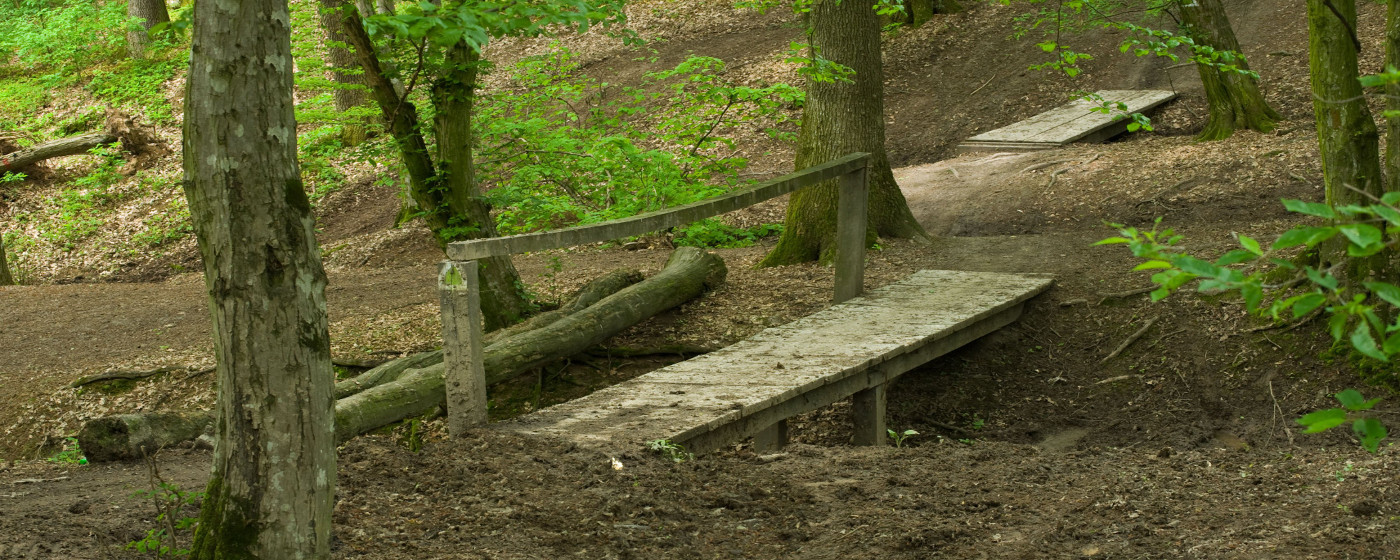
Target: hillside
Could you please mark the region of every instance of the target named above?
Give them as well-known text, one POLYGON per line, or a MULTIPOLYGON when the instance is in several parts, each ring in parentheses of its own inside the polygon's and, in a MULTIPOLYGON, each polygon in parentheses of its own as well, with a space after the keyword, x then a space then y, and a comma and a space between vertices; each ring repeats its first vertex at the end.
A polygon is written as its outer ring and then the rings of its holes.
MULTIPOLYGON (((1032 40, 1011 39, 1021 5, 984 4, 888 35, 885 44, 888 150, 911 210, 936 239, 931 245, 884 239, 867 264, 867 286, 882 286, 923 268, 1053 273, 1057 284, 1016 323, 903 377, 890 392, 890 427, 919 431, 902 449, 850 447, 849 401, 805 415, 792 422, 794 444, 778 455, 755 455, 744 445, 679 465, 641 451, 615 458, 561 444, 481 430, 463 441, 449 441, 439 418, 360 438, 342 447, 336 524, 337 558, 539 558, 552 556, 730 558, 1385 558, 1395 549, 1400 501, 1386 490, 1400 468, 1389 449, 1369 456, 1344 432, 1302 436, 1292 420, 1331 403, 1331 393, 1360 384, 1354 363, 1333 348, 1321 320, 1295 329, 1270 329, 1225 297, 1184 294, 1153 304, 1139 291, 1151 283, 1122 248, 1092 246, 1113 232, 1103 222, 1148 226, 1159 217, 1200 254, 1217 255, 1234 246, 1236 234, 1271 240, 1295 222, 1278 198, 1323 199, 1308 79, 1303 5, 1271 0, 1226 3, 1270 103, 1286 118, 1275 134, 1242 132, 1221 143, 1196 143, 1206 107, 1195 68, 1117 53, 1121 35, 1100 31, 1075 40, 1077 49, 1096 54, 1077 78, 1027 69, 1045 59, 1032 40), (1152 116, 1157 129, 1105 143, 1030 154, 954 154, 957 141, 1061 105, 1073 90, 1171 88, 1182 96, 1152 116), (1150 320, 1153 326, 1116 358, 1104 358, 1150 320)), ((0 186, 0 219, 24 286, 0 288, 0 458, 0 482, 0 558, 119 558, 154 525, 148 501, 130 495, 149 484, 145 465, 78 465, 49 461, 85 419, 112 413, 205 408, 213 402, 209 325, 193 238, 180 226, 179 113, 139 117, 172 150, 131 163, 81 156, 53 161, 44 175, 0 186), (67 385, 85 374, 162 367, 181 368, 136 382, 77 390, 67 385), (67 205, 82 209, 87 231, 51 231, 67 205), (99 174, 106 185, 80 182, 99 174)), ((394 226, 401 204, 391 155, 381 140, 358 147, 304 152, 328 269, 333 357, 346 364, 432 348, 439 344, 435 264, 443 256, 424 227, 394 226)), ((499 41, 486 54, 497 66, 482 90, 509 91, 511 64, 567 46, 580 75, 621 86, 650 87, 643 74, 673 67, 693 54, 724 60, 726 80, 742 84, 801 83, 784 53, 801 38, 795 16, 780 9, 761 16, 720 3, 656 1, 631 4, 629 23, 649 44, 635 49, 602 34, 499 41)), ((717 251, 731 270, 725 285, 690 304, 626 331, 610 347, 720 347, 827 306, 832 271, 816 265, 754 269, 774 239, 717 251)), ((627 359, 593 355, 549 378, 533 376, 496 388, 495 418, 528 412, 676 361, 673 355, 627 359)), ((659 236, 642 251, 603 246, 520 256, 515 261, 532 292, 547 302, 616 267, 659 270, 670 250, 659 236)), ((70 120, 97 120, 90 86, 58 87, 24 119, 0 110, 35 136, 59 135, 70 120)), ((754 128, 731 130, 749 179, 791 171, 792 147, 754 128)), ((200 488, 207 476, 208 451, 174 448, 160 454, 160 473, 184 489, 200 488)), ((1363 71, 1379 71, 1385 7, 1362 5, 1363 71)), ((740 227, 782 221, 781 200, 724 218, 740 227)), ((178 71, 161 85, 167 107, 178 107, 183 83, 178 71)), ((30 77, 0 74, 0 92, 14 91, 30 77)))

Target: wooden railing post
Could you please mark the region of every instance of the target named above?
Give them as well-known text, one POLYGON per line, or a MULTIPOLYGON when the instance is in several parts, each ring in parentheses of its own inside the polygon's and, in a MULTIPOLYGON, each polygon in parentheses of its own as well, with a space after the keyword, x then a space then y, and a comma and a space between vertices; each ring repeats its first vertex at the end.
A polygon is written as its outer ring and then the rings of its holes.
POLYGON ((477 261, 456 262, 444 261, 441 266, 439 280, 441 313, 443 328, 443 355, 449 435, 459 437, 471 426, 487 423, 487 391, 482 352, 482 321, 477 261))
POLYGON ((834 303, 841 303, 857 296, 863 291, 863 280, 867 227, 867 166, 843 175, 840 179, 837 215, 837 251, 835 269, 835 288, 834 303))

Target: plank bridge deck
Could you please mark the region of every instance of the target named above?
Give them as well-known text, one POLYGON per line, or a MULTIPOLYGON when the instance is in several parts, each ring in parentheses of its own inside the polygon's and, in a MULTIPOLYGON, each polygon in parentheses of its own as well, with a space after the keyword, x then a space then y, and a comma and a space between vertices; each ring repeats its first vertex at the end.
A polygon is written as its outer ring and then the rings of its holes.
MULTIPOLYGON (((1074 142, 1101 142, 1124 132, 1130 120, 1091 110, 1100 104, 1084 99, 1079 99, 1070 103, 1008 126, 973 136, 957 146, 960 152, 981 151, 1029 151, 1058 148, 1074 142)), ((1159 90, 1105 90, 1097 92, 1104 100, 1121 102, 1127 105, 1127 113, 1146 112, 1177 97, 1176 92, 1159 90)))
POLYGON ((1016 320, 1025 301, 1047 289, 1052 281, 1048 276, 954 271, 924 270, 908 278, 782 326, 770 328, 726 348, 663 368, 580 398, 496 426, 514 432, 554 435, 588 446, 616 452, 639 449, 649 440, 668 439, 698 453, 707 452, 770 428, 792 416, 827 405, 864 390, 880 386, 899 375, 1016 320))

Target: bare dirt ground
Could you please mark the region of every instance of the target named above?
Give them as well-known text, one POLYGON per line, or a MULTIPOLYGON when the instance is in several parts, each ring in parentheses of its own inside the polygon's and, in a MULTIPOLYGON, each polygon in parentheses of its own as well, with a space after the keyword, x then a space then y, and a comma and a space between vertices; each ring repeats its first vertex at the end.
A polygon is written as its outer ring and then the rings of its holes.
MULTIPOLYGON (((778 455, 756 456, 743 445, 678 465, 641 451, 614 459, 589 450, 482 430, 461 441, 447 441, 437 420, 357 439, 341 448, 335 557, 379 559, 480 558, 1390 558, 1397 549, 1400 497, 1391 491, 1400 467, 1390 449, 1368 456, 1347 433, 1300 435, 1292 420, 1329 402, 1331 393, 1361 382, 1318 325, 1261 331, 1236 301, 1184 294, 1156 304, 1129 292, 1149 285, 1122 248, 1091 246, 1111 232, 1102 221, 1147 225, 1159 215, 1199 253, 1219 254, 1241 233, 1268 240, 1292 224, 1278 198, 1321 199, 1315 138, 1311 129, 1301 5, 1261 2, 1229 7, 1272 103, 1289 118, 1275 134, 1242 133, 1221 144, 1194 143, 1204 107, 1189 70, 1102 55, 1078 83, 1025 71, 1034 47, 1005 40, 1011 8, 981 5, 896 36, 887 45, 891 153, 914 214, 939 238, 930 245, 887 239, 869 258, 868 287, 880 286, 922 268, 1054 273, 1058 283, 1020 321, 901 378, 891 392, 889 425, 920 432, 901 449, 851 447, 846 402, 797 418, 792 424, 794 444, 778 455), (1035 154, 951 154, 957 140, 1058 105, 1069 88, 1175 87, 1185 95, 1158 115, 1158 134, 1035 154), (1104 358, 1150 319, 1156 323, 1119 356, 1104 358)), ((186 273, 150 283, 42 285, 0 289, 0 455, 13 459, 0 465, 0 558, 135 558, 121 547, 155 527, 151 502, 132 493, 152 487, 144 464, 80 465, 47 461, 85 418, 116 412, 206 407, 212 399, 208 326, 200 277, 186 273), (166 365, 185 368, 137 382, 74 390, 68 382, 108 369, 147 369, 166 365)), ((322 205, 334 355, 339 362, 366 361, 432 347, 437 336, 432 264, 441 255, 420 229, 391 230, 394 194, 367 187, 342 192, 322 205)), ((832 284, 830 270, 815 265, 759 270, 751 268, 773 241, 757 247, 719 251, 731 270, 726 286, 610 341, 612 347, 720 346, 826 306, 832 284)), ((797 34, 789 16, 727 17, 718 6, 669 5, 640 15, 637 25, 669 40, 656 44, 660 57, 726 52, 740 72, 768 75, 783 69, 741 47, 750 39, 775 50, 797 34)), ((531 411, 678 359, 661 355, 628 362, 600 354, 551 376, 503 384, 492 398, 496 417, 531 411)), ((657 271, 669 253, 660 239, 641 252, 595 247, 519 257, 517 263, 530 288, 549 300, 614 267, 657 271)), ((189 491, 202 488, 210 457, 203 450, 163 450, 158 461, 163 478, 189 491)), ((588 71, 619 73, 634 55, 594 38, 581 38, 594 57, 588 71)), ((768 204, 733 219, 772 222, 782 204, 768 204)), ((1367 4, 1361 28, 1375 31, 1384 9, 1367 4)), ((782 150, 760 145, 753 152, 774 151, 760 166, 785 167, 782 150)), ((502 57, 528 51, 531 45, 508 45, 502 57)), ((1092 39, 1111 48, 1117 37, 1092 39)))

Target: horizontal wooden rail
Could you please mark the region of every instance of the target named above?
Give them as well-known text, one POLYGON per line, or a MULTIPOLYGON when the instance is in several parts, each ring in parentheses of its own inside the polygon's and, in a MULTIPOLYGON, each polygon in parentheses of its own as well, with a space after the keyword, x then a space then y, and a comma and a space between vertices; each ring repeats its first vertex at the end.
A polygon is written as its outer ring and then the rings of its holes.
POLYGON ((758 185, 706 200, 626 218, 554 231, 484 239, 455 242, 448 245, 447 254, 451 260, 464 261, 496 256, 561 248, 605 241, 644 234, 690 223, 747 207, 823 181, 834 179, 867 167, 870 154, 866 153, 854 153, 829 162, 802 170, 758 185))

